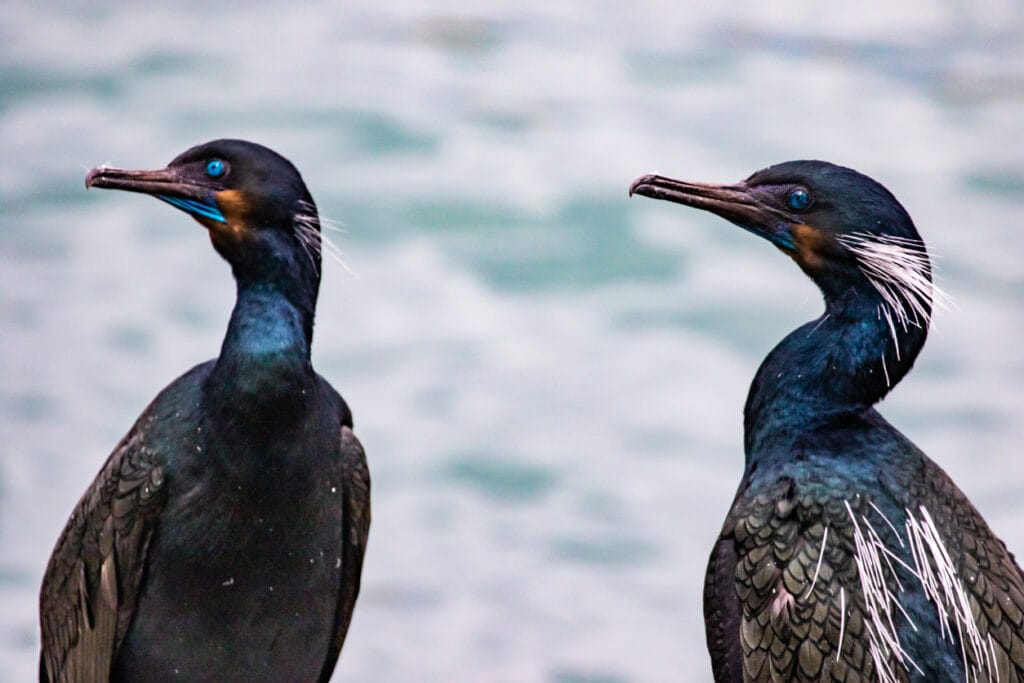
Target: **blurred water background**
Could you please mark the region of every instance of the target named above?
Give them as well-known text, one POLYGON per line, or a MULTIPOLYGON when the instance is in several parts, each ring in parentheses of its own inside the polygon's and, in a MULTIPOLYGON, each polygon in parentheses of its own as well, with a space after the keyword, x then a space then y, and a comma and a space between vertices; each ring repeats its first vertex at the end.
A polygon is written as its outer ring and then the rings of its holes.
POLYGON ((351 681, 545 681, 572 683, 708 680, 700 599, 705 561, 742 472, 741 406, 760 358, 788 331, 821 312, 820 296, 796 267, 767 244, 711 216, 625 194, 631 178, 651 170, 695 180, 735 181, 774 161, 819 157, 855 167, 884 182, 908 208, 938 259, 938 275, 959 306, 940 315, 917 368, 880 409, 957 479, 1011 548, 1024 552, 1024 474, 1018 462, 1024 431, 1024 265, 1020 216, 1024 208, 1024 5, 1018 2, 910 2, 829 7, 791 0, 775 3, 468 1, 66 3, 0 3, 0 640, 0 680, 31 680, 37 658, 36 596, 44 563, 71 509, 116 441, 161 386, 218 351, 234 295, 232 278, 197 224, 151 198, 83 190, 84 173, 96 164, 157 168, 191 145, 225 135, 262 141, 296 162, 324 214, 344 228, 331 234, 353 275, 333 261, 326 265, 314 346, 315 365, 349 399, 374 475, 374 517, 361 597, 335 679, 351 681))

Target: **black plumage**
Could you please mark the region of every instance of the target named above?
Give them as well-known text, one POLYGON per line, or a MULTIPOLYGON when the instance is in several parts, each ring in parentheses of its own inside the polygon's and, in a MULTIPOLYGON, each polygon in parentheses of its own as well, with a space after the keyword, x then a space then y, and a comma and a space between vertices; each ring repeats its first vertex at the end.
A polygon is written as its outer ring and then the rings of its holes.
POLYGON ((237 285, 237 299, 219 357, 191 369, 158 394, 115 449, 71 515, 47 566, 40 595, 41 681, 172 680, 328 681, 338 658, 357 596, 370 519, 369 476, 363 450, 352 430, 352 413, 338 393, 311 368, 310 349, 321 266, 317 207, 292 163, 265 147, 241 140, 218 140, 192 148, 158 171, 126 171, 102 167, 89 172, 85 185, 151 194, 189 213, 207 229, 214 248, 230 263, 237 285))
POLYGON ((924 343, 936 298, 927 251, 909 215, 889 191, 863 174, 825 162, 799 161, 771 166, 734 185, 706 185, 647 175, 634 181, 631 192, 713 212, 764 238, 795 261, 823 292, 826 312, 788 335, 764 360, 753 381, 744 411, 746 469, 710 560, 703 594, 707 639, 716 681, 1024 681, 1024 579, 1012 555, 946 473, 872 407, 910 370, 924 343))

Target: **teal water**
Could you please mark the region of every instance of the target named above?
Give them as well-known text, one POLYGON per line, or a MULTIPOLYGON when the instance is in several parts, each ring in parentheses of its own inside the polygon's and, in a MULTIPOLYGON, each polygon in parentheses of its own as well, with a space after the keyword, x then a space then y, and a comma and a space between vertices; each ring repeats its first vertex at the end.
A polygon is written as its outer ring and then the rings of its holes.
POLYGON ((91 166, 159 167, 190 145, 219 136, 252 138, 284 153, 298 165, 323 213, 342 227, 331 234, 347 266, 327 264, 314 345, 315 364, 351 402, 374 475, 374 519, 362 594, 336 679, 356 681, 704 681, 709 675, 699 603, 704 564, 741 472, 741 403, 758 362, 779 338, 821 310, 814 287, 776 250, 713 218, 625 194, 630 180, 646 171, 724 183, 786 158, 824 158, 858 168, 884 182, 908 208, 938 258, 938 276, 958 307, 938 314, 934 331, 914 371, 881 410, 951 473, 1013 550, 1024 551, 1023 473, 1017 461, 1024 434, 1024 264, 1019 216, 1024 206, 1024 10, 1018 2, 907 2, 871 12, 795 2, 687 6, 665 2, 411 2, 288 3, 267 1, 111 6, 100 2, 0 3, 0 655, 2 680, 31 680, 37 656, 36 595, 44 563, 71 508, 123 431, 161 386, 218 350, 234 294, 230 274, 196 224, 149 198, 83 190, 84 173, 91 166))

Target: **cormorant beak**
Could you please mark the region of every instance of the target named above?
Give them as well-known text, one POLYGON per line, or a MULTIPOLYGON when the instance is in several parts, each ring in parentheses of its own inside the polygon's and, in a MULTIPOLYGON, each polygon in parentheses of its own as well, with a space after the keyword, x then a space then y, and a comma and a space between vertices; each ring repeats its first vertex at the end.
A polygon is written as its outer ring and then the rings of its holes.
POLYGON ((219 190, 219 186, 201 184, 182 177, 178 169, 171 167, 158 170, 126 170, 101 166, 93 169, 86 175, 85 184, 87 188, 93 187, 123 190, 151 195, 176 207, 204 222, 203 219, 223 224, 226 220, 215 199, 215 193, 219 190))
POLYGON ((792 253, 796 248, 790 230, 790 226, 801 223, 799 219, 764 203, 757 198, 748 186, 743 183, 732 185, 718 185, 686 182, 658 175, 645 175, 636 179, 630 186, 629 195, 637 194, 651 198, 665 200, 714 213, 742 228, 767 239, 781 249, 792 253))

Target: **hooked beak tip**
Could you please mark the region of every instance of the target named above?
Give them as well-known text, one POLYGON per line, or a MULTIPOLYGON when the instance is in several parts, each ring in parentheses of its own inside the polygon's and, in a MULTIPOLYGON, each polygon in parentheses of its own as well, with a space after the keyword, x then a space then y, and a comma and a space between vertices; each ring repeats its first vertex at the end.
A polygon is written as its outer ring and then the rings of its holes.
POLYGON ((105 187, 103 181, 109 171, 117 171, 113 167, 107 164, 102 164, 89 170, 85 177, 85 185, 86 189, 97 187, 105 187))
POLYGON ((656 174, 646 174, 639 177, 634 180, 629 187, 628 196, 631 197, 638 192, 641 187, 649 183, 653 178, 657 177, 656 174))

